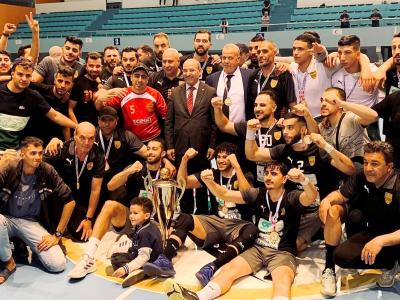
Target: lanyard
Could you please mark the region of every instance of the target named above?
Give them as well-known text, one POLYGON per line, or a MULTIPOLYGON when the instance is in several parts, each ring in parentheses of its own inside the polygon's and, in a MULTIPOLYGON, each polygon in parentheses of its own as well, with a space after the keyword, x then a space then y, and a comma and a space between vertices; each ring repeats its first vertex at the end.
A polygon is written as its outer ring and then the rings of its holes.
POLYGON ((207 59, 206 59, 201 67, 201 79, 203 79, 203 77, 204 69, 205 69, 208 62, 208 56, 207 59))
POLYGON ((272 212, 270 207, 269 200, 268 191, 266 191, 266 200, 268 207, 268 208, 270 212, 269 216, 269 220, 272 224, 273 226, 277 223, 279 212, 279 208, 280 210, 281 203, 283 199, 284 191, 282 194, 279 198, 278 201, 274 215, 272 215, 272 212))
POLYGON ((397 74, 398 83, 397 84, 399 89, 400 87, 400 71, 397 71, 396 76, 397 74))
MULTIPOLYGON (((153 180, 157 180, 159 177, 160 171, 160 167, 157 171, 155 178, 153 178, 153 180)), ((151 177, 152 177, 150 172, 148 168, 147 169, 147 174, 151 177)))
POLYGON ((258 94, 262 91, 263 91, 271 75, 274 71, 275 70, 275 66, 274 64, 272 71, 270 72, 261 86, 260 88, 261 77, 263 76, 261 69, 260 71, 258 83, 257 90, 258 88, 258 94))
POLYGON ((266 138, 269 133, 274 127, 276 125, 277 121, 276 119, 275 122, 272 126, 268 128, 267 132, 263 135, 261 133, 261 128, 259 129, 257 133, 258 135, 259 143, 259 147, 261 148, 265 148, 266 142, 267 142, 267 138, 266 138), (263 136, 265 137, 263 140, 262 137, 263 136))
POLYGON ((358 81, 358 77, 354 84, 352 88, 351 88, 349 92, 346 91, 346 79, 347 75, 344 75, 343 82, 343 90, 345 91, 346 95, 346 100, 348 100, 355 89, 357 85, 358 81))
POLYGON ((79 172, 78 169, 79 169, 78 165, 78 162, 79 160, 76 154, 76 146, 75 149, 75 162, 76 180, 76 187, 78 191, 80 187, 80 183, 79 180, 82 174, 87 162, 88 157, 88 153, 85 157, 81 168, 79 172))
POLYGON ((101 130, 100 128, 99 132, 99 136, 100 142, 105 156, 105 160, 107 163, 111 147, 113 141, 114 135, 112 135, 109 141, 106 151, 105 146, 101 130))
MULTIPOLYGON (((230 176, 226 185, 226 188, 230 190, 231 190, 231 180, 235 175, 236 173, 234 169, 233 169, 231 177, 230 176)), ((220 185, 223 186, 224 186, 222 180, 222 173, 220 173, 220 185)))
POLYGON ((307 80, 308 74, 310 73, 306 72, 305 71, 303 78, 301 82, 301 77, 299 73, 297 74, 296 75, 296 79, 298 87, 299 101, 299 102, 303 102, 305 99, 305 88, 307 80))
POLYGON ((126 87, 129 87, 130 85, 129 81, 125 72, 123 74, 126 85, 126 87))

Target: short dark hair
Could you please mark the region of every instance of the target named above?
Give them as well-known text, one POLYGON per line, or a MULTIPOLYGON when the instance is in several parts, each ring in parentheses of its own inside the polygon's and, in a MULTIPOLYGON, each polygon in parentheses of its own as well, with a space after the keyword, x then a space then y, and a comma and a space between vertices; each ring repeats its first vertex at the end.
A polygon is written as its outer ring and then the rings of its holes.
POLYGON ((295 42, 296 40, 299 41, 306 42, 309 48, 312 48, 313 44, 313 43, 317 42, 317 41, 314 35, 308 33, 304 33, 299 35, 295 38, 295 42))
POLYGON ((249 41, 254 42, 260 42, 265 40, 265 39, 261 34, 257 34, 249 41))
POLYGON ((32 136, 27 136, 22 140, 20 145, 21 147, 21 149, 26 148, 30 145, 33 145, 35 147, 43 147, 43 141, 40 139, 36 137, 32 136))
POLYGON ((153 139, 148 142, 148 143, 153 142, 159 142, 161 144, 163 152, 165 149, 166 151, 166 142, 163 138, 157 137, 153 139))
POLYGON ((393 38, 400 38, 400 32, 399 32, 395 34, 394 33, 393 38))
POLYGON ((65 65, 60 65, 55 75, 55 76, 59 74, 65 77, 70 77, 74 78, 75 74, 75 70, 69 66, 65 65))
POLYGON ((356 49, 360 49, 360 43, 361 45, 360 39, 358 36, 354 35, 345 35, 347 36, 342 36, 338 42, 338 45, 339 47, 344 46, 352 46, 356 49))
POLYGON ((386 163, 392 163, 394 160, 394 149, 392 145, 388 143, 381 141, 373 141, 364 145, 364 153, 379 153, 383 154, 386 163))
POLYGON ((86 61, 87 63, 89 59, 95 60, 100 59, 102 59, 102 55, 98 52, 89 52, 88 54, 87 52, 86 61))
POLYGON ((316 42, 320 44, 321 43, 321 39, 319 33, 315 31, 306 31, 302 34, 307 34, 311 35, 315 38, 316 42))
POLYGON ((67 42, 69 42, 76 45, 80 45, 79 46, 81 50, 83 46, 83 41, 80 39, 74 36, 69 36, 65 38, 65 42, 64 45, 67 42))
POLYGON ((267 162, 264 168, 264 172, 269 169, 278 169, 284 177, 285 176, 286 176, 289 170, 288 165, 280 161, 271 161, 267 162))
POLYGON ((8 52, 5 50, 0 50, 0 54, 5 55, 9 57, 11 60, 11 57, 9 53, 10 52, 8 52))
POLYGON ((249 53, 249 49, 247 45, 242 43, 236 43, 236 46, 238 46, 240 50, 240 54, 244 53, 247 54, 249 53))
POLYGON ((27 45, 26 45, 19 47, 17 53, 17 57, 23 57, 25 53, 25 50, 31 48, 31 45, 29 44, 27 45))
POLYGON ((25 69, 34 69, 34 67, 33 63, 29 59, 22 57, 18 57, 17 60, 16 58, 12 64, 12 65, 11 71, 14 72, 17 66, 21 66, 25 69))
POLYGON ((336 91, 336 92, 338 95, 340 99, 340 100, 345 101, 346 101, 346 93, 342 88, 336 87, 330 87, 324 90, 327 91, 336 91))
POLYGON ((278 104, 279 100, 275 92, 274 92, 270 90, 264 90, 266 91, 261 91, 258 95, 258 96, 261 95, 265 95, 269 96, 272 101, 276 104, 278 104))
POLYGON ((218 145, 217 146, 215 150, 216 155, 219 153, 224 152, 229 155, 230 154, 235 154, 237 157, 239 152, 239 147, 235 144, 228 142, 224 142, 218 145))
POLYGON ((138 50, 140 49, 144 52, 149 53, 152 55, 154 55, 154 51, 151 46, 145 44, 140 46, 139 45, 138 50))
POLYGON ((285 114, 284 117, 285 121, 287 119, 295 119, 299 122, 304 123, 302 124, 307 124, 305 118, 302 116, 300 116, 296 114, 293 112, 289 112, 285 114))
POLYGON ((197 31, 194 36, 194 41, 196 38, 197 34, 208 34, 208 38, 211 43, 211 32, 209 30, 205 29, 201 29, 197 31))
POLYGON ((119 49, 115 46, 109 45, 110 46, 106 46, 103 51, 103 54, 105 54, 106 50, 117 50, 119 53, 119 49))
POLYGON ((141 206, 143 210, 146 213, 150 213, 150 215, 153 211, 153 205, 152 200, 146 197, 136 197, 131 200, 130 205, 136 205, 141 206))
POLYGON ((123 53, 127 53, 134 52, 135 54, 136 59, 138 59, 137 48, 131 47, 126 47, 122 49, 121 54, 121 58, 123 55, 123 53))

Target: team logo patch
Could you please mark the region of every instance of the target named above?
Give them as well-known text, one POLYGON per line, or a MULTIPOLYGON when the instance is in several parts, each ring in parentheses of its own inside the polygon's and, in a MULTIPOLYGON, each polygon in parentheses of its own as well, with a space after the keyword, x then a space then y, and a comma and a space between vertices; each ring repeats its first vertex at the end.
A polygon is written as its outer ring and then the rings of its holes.
POLYGON ((211 74, 213 69, 212 66, 207 66, 206 69, 207 74, 211 74))
POLYGON ((146 105, 146 109, 150 112, 154 112, 154 107, 153 103, 150 103, 146 105))
POLYGON ((118 149, 121 147, 121 141, 114 141, 114 146, 117 150, 118 149))
POLYGON ((391 204, 393 196, 392 193, 387 192, 386 191, 384 195, 385 203, 389 205, 390 204, 391 204))
POLYGON ((282 132, 280 131, 275 131, 273 135, 275 139, 276 141, 277 139, 277 141, 281 139, 282 135, 282 132))
POLYGON ((236 181, 238 180, 234 181, 233 185, 234 189, 238 189, 238 181, 236 181))
POLYGON ((271 88, 275 88, 277 85, 278 81, 274 79, 272 79, 270 83, 271 88))
POLYGON ((308 159, 310 166, 314 166, 315 165, 316 157, 314 156, 309 156, 308 159))
POLYGON ((317 77, 317 73, 318 72, 314 71, 310 73, 309 73, 311 78, 314 79, 318 78, 317 77))
POLYGON ((87 170, 89 170, 89 171, 93 169, 93 162, 89 162, 88 164, 87 162, 87 170))
POLYGON ((285 208, 282 208, 281 211, 281 216, 284 216, 286 213, 285 208))

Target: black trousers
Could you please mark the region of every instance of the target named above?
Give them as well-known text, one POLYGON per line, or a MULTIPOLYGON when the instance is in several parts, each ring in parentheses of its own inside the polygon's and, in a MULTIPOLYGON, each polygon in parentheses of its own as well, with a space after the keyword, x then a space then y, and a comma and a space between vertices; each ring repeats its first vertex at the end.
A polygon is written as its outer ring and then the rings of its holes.
POLYGON ((374 265, 365 264, 365 262, 361 260, 361 253, 365 245, 374 238, 377 237, 366 231, 363 231, 352 236, 348 240, 341 244, 335 249, 334 254, 334 263, 342 268, 351 269, 390 269, 394 267, 395 261, 399 259, 400 246, 393 246, 383 247, 376 257, 374 265))

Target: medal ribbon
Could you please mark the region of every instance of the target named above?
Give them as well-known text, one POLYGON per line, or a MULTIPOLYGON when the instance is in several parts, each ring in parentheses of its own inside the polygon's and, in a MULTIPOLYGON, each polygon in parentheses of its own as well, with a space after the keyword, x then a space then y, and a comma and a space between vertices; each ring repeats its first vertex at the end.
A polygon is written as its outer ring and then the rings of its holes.
POLYGON ((111 146, 113 141, 114 135, 112 135, 109 141, 108 146, 106 151, 105 146, 103 138, 101 128, 99 131, 99 137, 100 141, 105 157, 105 161, 107 164, 111 146))
POLYGON ((305 99, 305 88, 307 80, 307 78, 309 74, 308 72, 305 72, 302 80, 301 81, 301 77, 299 73, 296 75, 296 79, 298 87, 299 101, 299 102, 303 102, 305 99))
POLYGON ((82 174, 87 162, 88 157, 88 153, 85 157, 81 168, 79 172, 78 170, 79 170, 78 162, 79 160, 76 154, 76 146, 75 149, 75 167, 76 173, 77 189, 79 189, 79 180, 82 174))
POLYGON ((259 94, 265 87, 272 73, 273 73, 275 69, 275 65, 274 64, 272 71, 270 72, 261 86, 260 88, 260 84, 261 80, 262 74, 263 76, 261 69, 260 71, 258 83, 257 90, 258 90, 257 94, 259 94))
POLYGON ((275 225, 277 222, 279 215, 279 211, 281 204, 281 203, 283 199, 284 191, 282 194, 279 198, 278 201, 274 215, 272 215, 271 206, 270 208, 268 192, 267 190, 266 195, 266 201, 270 212, 269 216, 269 220, 272 224, 274 231, 275 229, 275 225))
POLYGON ((346 100, 350 98, 351 95, 355 89, 357 85, 359 77, 357 79, 352 87, 348 93, 346 90, 346 79, 347 75, 344 75, 343 80, 343 90, 345 91, 346 95, 346 100))
POLYGON ((264 136, 266 137, 272 129, 276 125, 277 121, 276 119, 275 122, 272 126, 268 128, 267 132, 263 135, 261 133, 261 129, 258 129, 257 133, 258 135, 259 143, 259 147, 261 148, 265 148, 265 145, 267 140, 265 137, 264 142, 262 142, 262 138, 260 137, 264 136))

